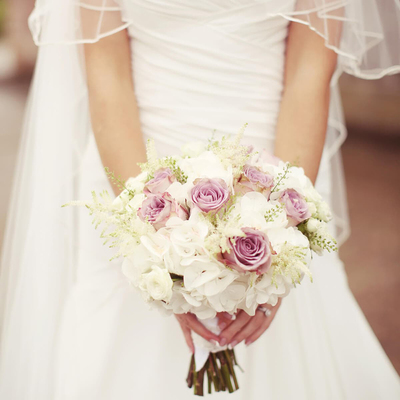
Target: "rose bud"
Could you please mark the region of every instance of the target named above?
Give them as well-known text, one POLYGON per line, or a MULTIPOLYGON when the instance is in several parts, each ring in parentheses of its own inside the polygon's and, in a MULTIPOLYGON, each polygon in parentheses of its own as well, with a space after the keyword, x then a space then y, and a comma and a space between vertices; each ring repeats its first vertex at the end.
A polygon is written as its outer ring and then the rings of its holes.
POLYGON ((158 170, 154 174, 154 178, 150 180, 145 184, 144 191, 146 193, 158 194, 159 193, 164 193, 171 184, 176 181, 176 179, 172 171, 168 168, 163 168, 158 170))
POLYGON ((142 221, 147 221, 152 224, 155 229, 157 230, 164 227, 169 218, 173 216, 176 216, 184 220, 188 219, 188 213, 186 209, 185 209, 176 202, 173 199, 168 193, 163 193, 162 195, 156 194, 151 194, 143 201, 142 206, 137 213, 139 217, 142 221))
POLYGON ((240 179, 236 188, 238 192, 244 194, 251 191, 257 191, 263 193, 267 197, 268 197, 274 184, 273 178, 270 174, 262 172, 259 168, 249 165, 245 165, 243 170, 243 174, 240 179))
POLYGON ((230 252, 223 253, 222 256, 228 266, 240 272, 257 272, 257 274, 265 273, 271 265, 272 259, 272 254, 269 240, 266 234, 261 231, 251 228, 242 228, 242 231, 247 235, 244 237, 237 236, 229 239, 230 252))
POLYGON ((279 199, 279 200, 285 207, 287 216, 289 220, 289 226, 295 226, 311 217, 311 213, 309 209, 308 205, 304 197, 295 190, 293 189, 288 189, 283 191, 279 199))
POLYGON ((196 179, 194 182, 194 186, 191 190, 190 196, 193 203, 196 206, 202 211, 206 213, 211 212, 218 212, 225 204, 229 199, 230 195, 228 187, 224 180, 217 178, 210 179, 206 178, 196 179))

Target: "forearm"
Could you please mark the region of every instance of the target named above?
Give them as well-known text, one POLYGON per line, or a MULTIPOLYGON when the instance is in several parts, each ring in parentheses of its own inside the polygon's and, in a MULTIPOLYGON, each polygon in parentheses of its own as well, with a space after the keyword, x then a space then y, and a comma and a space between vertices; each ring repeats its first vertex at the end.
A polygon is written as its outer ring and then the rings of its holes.
POLYGON ((292 87, 287 89, 283 96, 278 120, 275 147, 275 155, 284 160, 304 168, 306 174, 314 183, 317 176, 324 145, 326 133, 329 109, 329 84, 326 87, 302 88, 300 84, 298 87, 292 87))
MULTIPOLYGON (((136 175, 141 171, 136 163, 145 161, 145 147, 140 126, 139 113, 133 87, 131 68, 130 51, 126 32, 120 32, 95 44, 86 45, 85 52, 90 111, 92 126, 98 149, 103 165, 123 179, 136 175)), ((118 193, 118 188, 114 186, 114 191, 118 193)))
POLYGON ((108 97, 92 94, 90 101, 90 109, 92 126, 98 149, 103 165, 108 168, 118 176, 125 180, 131 176, 137 175, 140 171, 137 162, 145 162, 145 149, 140 126, 138 109, 133 91, 126 87, 119 87, 116 85, 112 91, 108 92, 108 97))
MULTIPOLYGON (((330 88, 330 82, 336 66, 337 56, 335 52, 325 46, 324 39, 307 27, 298 23, 290 23, 286 51, 286 57, 284 79, 284 90, 281 103, 280 113, 278 117, 275 147, 275 154, 282 159, 303 167, 307 176, 314 182, 317 176, 325 140, 329 110, 330 88)), ((340 22, 330 27, 337 30, 341 29, 340 22)))

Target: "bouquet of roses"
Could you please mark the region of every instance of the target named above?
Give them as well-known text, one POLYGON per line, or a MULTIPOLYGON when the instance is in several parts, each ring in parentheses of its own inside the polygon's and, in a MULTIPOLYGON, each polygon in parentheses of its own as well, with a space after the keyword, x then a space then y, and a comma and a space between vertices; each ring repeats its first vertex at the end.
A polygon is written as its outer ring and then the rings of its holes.
MULTIPOLYGON (((321 254, 323 250, 336 250, 336 243, 327 230, 327 222, 331 219, 330 210, 304 173, 303 169, 283 162, 265 152, 255 152, 248 146, 240 144, 244 128, 234 137, 224 137, 220 140, 211 139, 207 142, 190 143, 183 146, 181 155, 158 158, 152 140, 147 143, 147 162, 140 165, 142 173, 123 182, 107 171, 111 179, 121 187, 122 193, 114 200, 105 191, 98 196, 94 192, 92 201, 69 203, 76 205, 85 205, 93 216, 95 225, 104 224, 103 237, 118 249, 116 256, 124 256, 122 270, 133 287, 139 290, 146 302, 170 314, 193 313, 209 329, 218 335, 217 313, 226 312, 232 315, 241 309, 253 316, 258 306, 267 303, 274 306, 280 297, 286 296, 306 274, 311 279, 310 264, 312 251, 321 254)), ((208 377, 208 389, 235 391, 238 387, 234 368, 237 364, 233 348, 211 344, 195 334, 195 353, 192 357, 187 381, 197 395, 203 395, 204 374, 208 377)))

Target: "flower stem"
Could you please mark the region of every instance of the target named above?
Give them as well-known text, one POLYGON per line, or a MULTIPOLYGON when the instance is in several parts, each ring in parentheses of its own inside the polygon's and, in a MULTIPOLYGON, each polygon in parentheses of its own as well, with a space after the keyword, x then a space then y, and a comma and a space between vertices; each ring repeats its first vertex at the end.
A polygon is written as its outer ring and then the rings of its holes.
POLYGON ((204 378, 207 374, 208 386, 208 393, 212 394, 212 387, 214 387, 215 392, 224 391, 231 393, 239 389, 238 381, 236 375, 234 367, 237 364, 235 355, 233 350, 225 350, 214 353, 210 353, 206 362, 202 368, 197 372, 194 357, 193 355, 190 363, 188 375, 186 380, 189 388, 193 388, 194 394, 198 396, 204 396, 204 378))

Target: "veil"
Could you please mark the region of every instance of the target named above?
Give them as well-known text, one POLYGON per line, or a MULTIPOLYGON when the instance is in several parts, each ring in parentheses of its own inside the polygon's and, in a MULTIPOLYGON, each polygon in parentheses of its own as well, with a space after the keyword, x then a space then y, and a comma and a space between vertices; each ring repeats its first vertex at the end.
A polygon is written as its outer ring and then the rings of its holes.
MULTIPOLYGON (((28 100, 2 255, 0 285, 0 398, 54 399, 54 375, 58 334, 66 296, 74 281, 75 256, 78 237, 75 236, 76 212, 73 208, 61 210, 60 205, 75 198, 81 163, 91 129, 82 48, 83 43, 92 43, 136 23, 125 12, 126 3, 142 3, 146 0, 38 0, 28 22, 34 39, 39 48, 38 59, 28 100)), ((339 150, 346 136, 336 83, 342 71, 364 79, 374 79, 400 71, 400 0, 277 0, 276 13, 269 14, 307 25, 324 39, 326 46, 338 53, 338 66, 332 82, 332 96, 325 156, 328 159, 335 188, 333 203, 339 241, 343 243, 349 232, 345 191, 339 150)))

